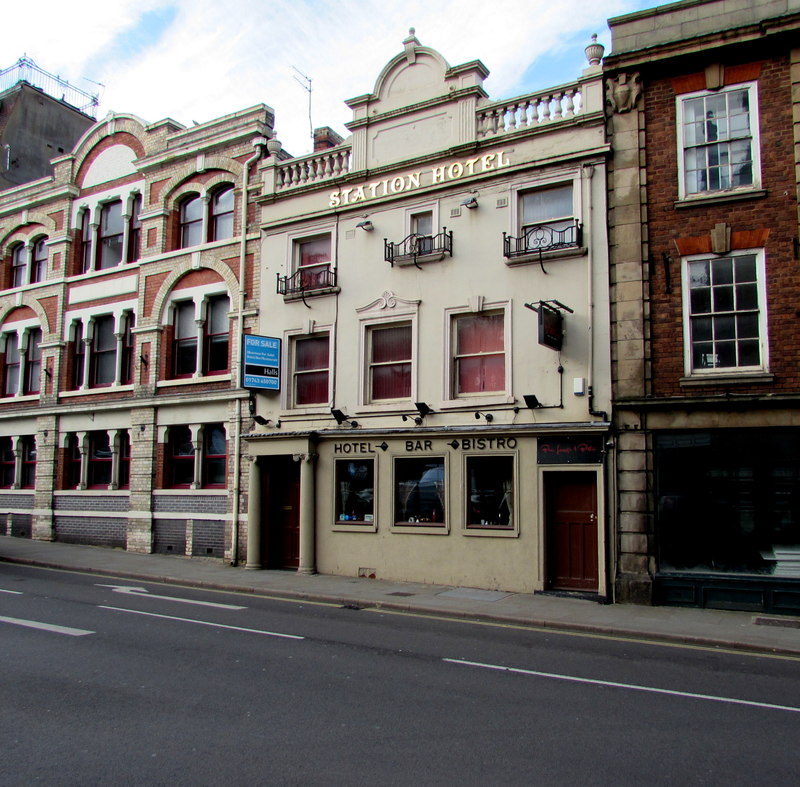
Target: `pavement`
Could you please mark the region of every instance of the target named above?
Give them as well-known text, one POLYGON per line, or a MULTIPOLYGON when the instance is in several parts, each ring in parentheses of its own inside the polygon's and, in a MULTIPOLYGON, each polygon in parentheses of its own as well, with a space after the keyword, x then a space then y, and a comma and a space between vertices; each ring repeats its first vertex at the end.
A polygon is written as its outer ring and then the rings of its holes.
POLYGON ((154 554, 145 555, 116 549, 41 541, 11 536, 0 536, 0 590, 3 584, 2 562, 90 573, 132 581, 159 582, 183 586, 255 594, 267 597, 320 602, 336 605, 375 608, 456 619, 478 621, 659 642, 800 657, 800 617, 736 611, 598 603, 592 600, 543 594, 522 594, 437 585, 318 574, 302 575, 292 571, 254 570, 231 566, 221 560, 154 554))

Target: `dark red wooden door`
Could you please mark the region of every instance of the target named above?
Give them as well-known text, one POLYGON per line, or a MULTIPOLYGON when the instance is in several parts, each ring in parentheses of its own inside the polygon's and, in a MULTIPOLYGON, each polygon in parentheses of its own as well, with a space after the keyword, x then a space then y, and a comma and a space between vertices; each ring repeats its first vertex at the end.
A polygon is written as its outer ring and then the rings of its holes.
POLYGON ((299 512, 300 490, 299 465, 288 457, 277 459, 271 464, 268 474, 268 534, 267 567, 272 568, 297 568, 299 564, 299 512))
POLYGON ((559 590, 583 590, 598 591, 598 551, 596 474, 589 472, 561 472, 545 474, 545 495, 547 526, 547 587, 559 590))

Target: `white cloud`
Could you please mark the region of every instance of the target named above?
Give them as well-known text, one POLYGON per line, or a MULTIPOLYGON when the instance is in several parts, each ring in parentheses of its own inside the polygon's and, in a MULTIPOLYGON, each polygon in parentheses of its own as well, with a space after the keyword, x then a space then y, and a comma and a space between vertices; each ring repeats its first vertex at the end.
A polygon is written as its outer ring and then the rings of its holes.
POLYGON ((422 44, 438 49, 452 65, 480 58, 492 72, 486 87, 497 99, 549 84, 527 86, 519 81, 537 57, 548 76, 546 53, 575 49, 576 72, 553 75, 556 82, 573 80, 585 64, 582 51, 592 31, 607 40, 605 18, 648 5, 647 0, 608 0, 602 5, 590 0, 494 0, 340 0, 334 3, 321 0, 131 0, 78 0, 66 4, 59 0, 40 0, 36 9, 48 24, 32 25, 29 10, 17 3, 4 10, 4 28, 20 31, 14 38, 20 56, 25 52, 43 68, 66 78, 84 89, 94 89, 82 76, 105 84, 100 114, 110 110, 131 112, 150 122, 169 116, 188 126, 262 102, 276 110, 278 135, 289 150, 299 154, 310 149, 306 93, 295 80, 292 65, 312 78, 312 124, 330 125, 342 132, 350 114, 343 100, 372 91, 381 67, 402 49, 402 40, 413 25, 422 44), (160 12, 164 20, 174 11, 170 26, 147 37, 139 28, 132 53, 128 37, 147 11, 160 12), (588 33, 569 44, 580 30, 588 33))

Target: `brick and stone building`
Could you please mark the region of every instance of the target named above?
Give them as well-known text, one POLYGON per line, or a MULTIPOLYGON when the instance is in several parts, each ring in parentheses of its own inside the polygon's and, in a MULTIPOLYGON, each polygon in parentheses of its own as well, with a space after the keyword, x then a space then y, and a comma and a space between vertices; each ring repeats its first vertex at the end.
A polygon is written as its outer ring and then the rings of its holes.
POLYGON ((70 148, 52 160, 53 174, 0 192, 0 532, 62 541, 238 560, 237 535, 247 500, 242 486, 240 440, 243 420, 250 418, 246 392, 239 385, 241 334, 253 328, 259 283, 257 219, 251 193, 256 163, 271 132, 272 111, 262 104, 188 129, 169 119, 149 125, 133 115, 112 113, 90 126, 70 148))
POLYGON ((604 61, 613 158, 609 168, 609 205, 612 320, 611 341, 617 457, 617 600, 794 612, 800 609, 800 371, 798 180, 800 169, 800 7, 795 0, 688 0, 610 20, 613 48, 604 61))
POLYGON ((385 65, 371 92, 346 102, 353 112, 348 139, 303 157, 280 161, 277 139, 260 165, 261 275, 259 341, 251 362, 260 424, 247 438, 251 464, 247 566, 433 582, 512 591, 569 590, 607 599, 613 577, 607 507, 610 388, 606 190, 607 146, 599 53, 590 47, 591 65, 572 83, 506 101, 491 101, 482 86, 488 72, 479 60, 451 67, 438 52, 420 44, 412 30, 401 52, 385 65))

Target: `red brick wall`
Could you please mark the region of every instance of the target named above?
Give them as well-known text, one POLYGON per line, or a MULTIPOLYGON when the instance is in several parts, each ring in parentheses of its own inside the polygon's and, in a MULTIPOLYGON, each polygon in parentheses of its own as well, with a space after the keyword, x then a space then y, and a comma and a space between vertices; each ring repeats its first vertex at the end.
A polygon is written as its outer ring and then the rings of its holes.
POLYGON ((697 90, 698 73, 672 73, 661 78, 650 78, 645 88, 649 236, 652 263, 651 296, 653 376, 653 393, 657 397, 721 393, 730 386, 703 386, 701 390, 682 387, 679 381, 684 375, 684 342, 680 251, 696 250, 701 253, 710 246, 709 233, 717 223, 728 223, 733 233, 733 245, 741 248, 766 236, 767 301, 770 367, 775 382, 735 386, 736 393, 797 390, 800 380, 800 319, 795 312, 800 301, 800 266, 794 259, 793 241, 797 232, 792 115, 788 58, 777 57, 752 63, 727 64, 725 83, 738 74, 749 77, 758 73, 761 177, 766 197, 678 209, 678 163, 676 133, 676 89, 697 90), (671 294, 667 294, 663 255, 670 255, 671 294))

